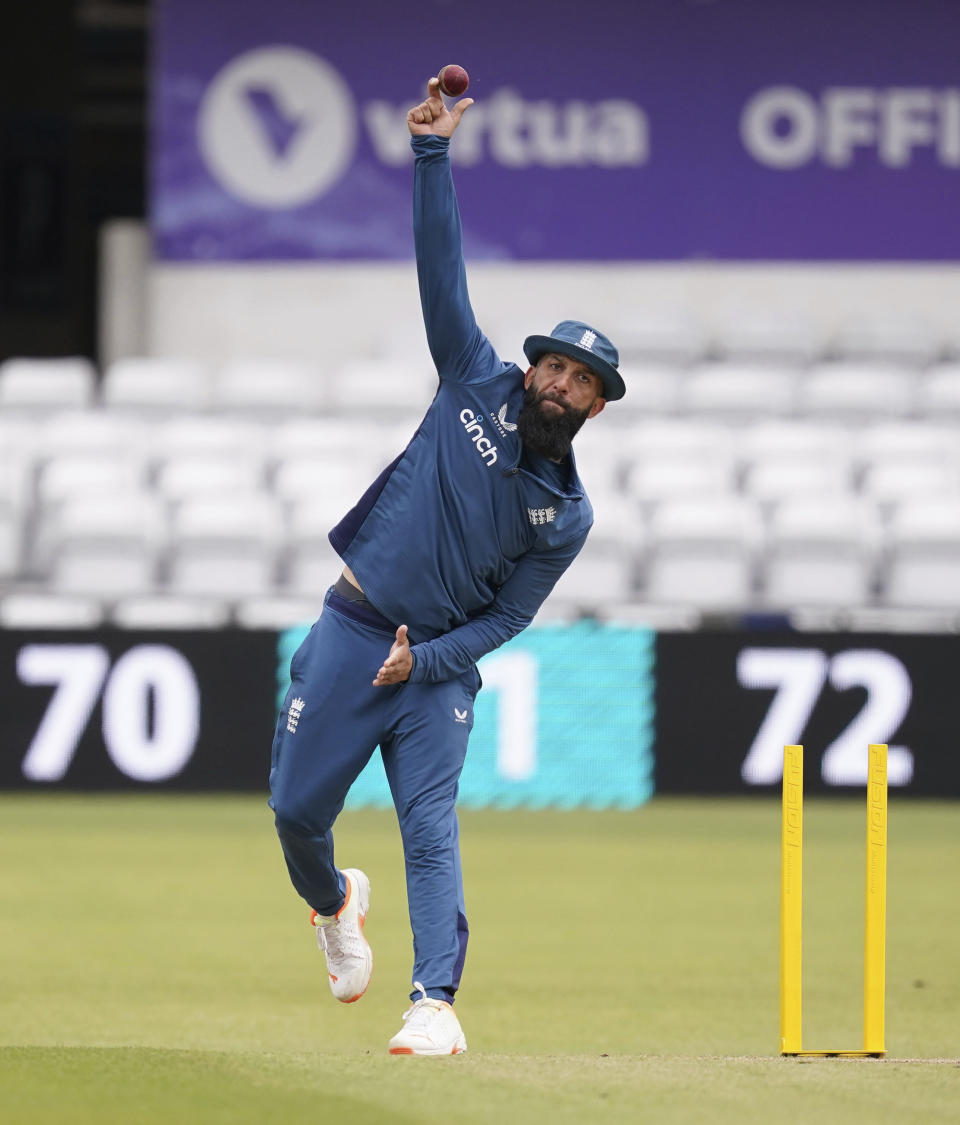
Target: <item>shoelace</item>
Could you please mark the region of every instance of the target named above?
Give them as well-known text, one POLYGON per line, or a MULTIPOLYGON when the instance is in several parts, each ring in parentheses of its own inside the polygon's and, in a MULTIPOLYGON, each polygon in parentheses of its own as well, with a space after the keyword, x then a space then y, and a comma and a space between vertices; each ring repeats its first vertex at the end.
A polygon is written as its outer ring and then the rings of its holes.
POLYGON ((425 1030, 438 1011, 442 1010, 442 1002, 427 996, 424 987, 419 981, 415 981, 414 986, 421 991, 421 998, 413 1003, 402 1016, 408 1030, 418 1031, 425 1030))

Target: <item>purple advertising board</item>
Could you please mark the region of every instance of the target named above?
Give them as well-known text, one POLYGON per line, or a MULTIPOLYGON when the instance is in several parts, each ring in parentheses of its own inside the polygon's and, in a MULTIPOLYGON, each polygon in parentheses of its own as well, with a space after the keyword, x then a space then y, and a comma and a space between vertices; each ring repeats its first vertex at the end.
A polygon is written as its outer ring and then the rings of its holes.
POLYGON ((411 257, 410 158, 405 112, 424 95, 425 80, 450 61, 469 69, 474 103, 453 141, 452 154, 469 258, 494 260, 955 260, 960 258, 960 86, 954 58, 960 19, 955 0, 876 0, 871 4, 776 0, 492 0, 466 7, 444 0, 424 0, 413 8, 382 0, 336 5, 306 0, 161 0, 157 7, 153 86, 152 225, 158 257, 173 261, 401 259, 411 257))

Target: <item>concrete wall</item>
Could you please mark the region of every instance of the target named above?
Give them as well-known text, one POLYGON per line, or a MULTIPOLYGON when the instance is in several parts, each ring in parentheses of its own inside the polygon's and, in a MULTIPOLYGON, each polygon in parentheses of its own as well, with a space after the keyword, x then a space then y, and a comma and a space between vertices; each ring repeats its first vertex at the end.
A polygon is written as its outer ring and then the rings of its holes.
MULTIPOLYGON (((680 331, 684 319, 712 340, 722 340, 732 328, 752 319, 795 320, 807 326, 817 343, 826 343, 864 323, 892 335, 925 332, 941 345, 960 350, 960 266, 660 265, 483 265, 469 269, 471 295, 480 324, 507 358, 519 357, 523 336, 546 330, 566 316, 587 320, 615 337, 639 339, 659 321, 680 331)), ((149 268, 146 348, 151 355, 193 355, 213 363, 248 355, 298 359, 328 356, 332 362, 356 356, 400 355, 414 361, 425 349, 413 263, 392 265, 229 266, 209 267, 160 265, 149 268)))
MULTIPOLYGON (((818 349, 863 326, 896 342, 921 336, 939 348, 960 352, 960 265, 663 264, 480 264, 468 266, 472 299, 480 324, 506 358, 520 358, 523 337, 569 317, 587 320, 612 335, 625 353, 647 350, 655 337, 675 342, 689 335, 694 349, 723 342, 735 332, 756 322, 794 323, 818 349)), ((389 356, 415 361, 427 358, 413 262, 384 264, 173 265, 151 262, 146 238, 138 242, 127 227, 114 239, 104 237, 102 277, 110 279, 103 296, 104 363, 125 354, 196 357, 215 366, 238 356, 341 363, 347 359, 389 356)))

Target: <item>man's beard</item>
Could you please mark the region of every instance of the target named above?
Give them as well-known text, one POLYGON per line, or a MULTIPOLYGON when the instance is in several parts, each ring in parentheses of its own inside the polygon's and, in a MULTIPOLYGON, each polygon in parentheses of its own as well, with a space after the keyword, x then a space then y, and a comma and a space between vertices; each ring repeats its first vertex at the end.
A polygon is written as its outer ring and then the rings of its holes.
POLYGON ((537 454, 556 461, 561 460, 569 453, 573 439, 587 418, 590 409, 579 411, 544 393, 538 393, 532 385, 526 389, 522 406, 517 420, 518 432, 525 445, 537 454), (540 405, 546 398, 563 408, 563 414, 545 414, 540 405))

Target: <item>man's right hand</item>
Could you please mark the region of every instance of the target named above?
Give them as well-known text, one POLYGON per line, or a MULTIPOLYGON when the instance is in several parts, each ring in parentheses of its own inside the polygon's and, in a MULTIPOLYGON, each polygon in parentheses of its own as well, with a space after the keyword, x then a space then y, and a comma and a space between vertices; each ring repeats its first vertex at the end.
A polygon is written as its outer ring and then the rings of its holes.
POLYGON ((427 91, 427 99, 411 109, 407 115, 407 123, 411 135, 435 135, 449 138, 457 128, 464 112, 473 102, 472 98, 461 99, 448 110, 441 96, 438 77, 429 79, 427 91))
POLYGON ((401 625, 397 630, 395 640, 386 659, 380 668, 372 686, 381 686, 405 682, 409 677, 413 664, 407 632, 407 625, 401 625))

